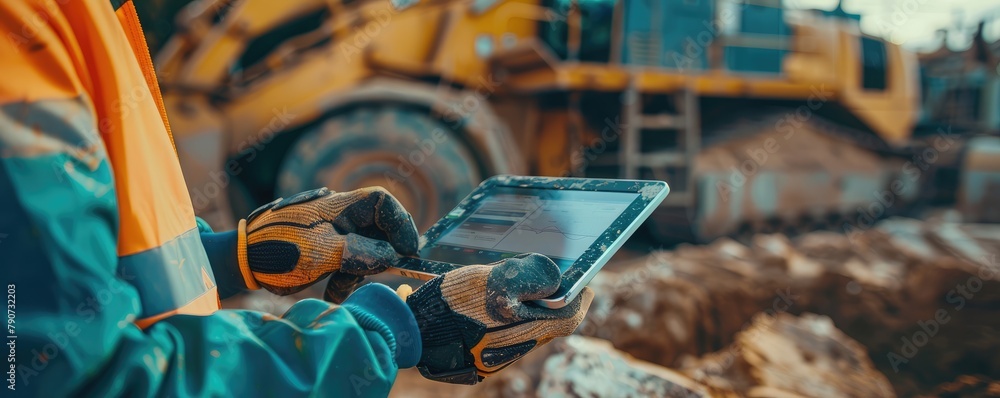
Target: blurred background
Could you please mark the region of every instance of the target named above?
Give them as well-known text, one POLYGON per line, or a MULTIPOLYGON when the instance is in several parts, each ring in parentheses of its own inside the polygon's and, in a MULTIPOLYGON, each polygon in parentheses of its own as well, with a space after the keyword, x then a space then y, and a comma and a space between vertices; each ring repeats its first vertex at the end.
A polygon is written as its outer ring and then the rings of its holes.
MULTIPOLYGON (((423 232, 484 179, 497 173, 666 180, 672 192, 650 220, 594 281, 597 298, 577 336, 552 343, 477 387, 453 386, 423 380, 416 371, 401 371, 394 396, 1000 396, 1000 206, 1000 2, 983 0, 660 0, 149 0, 136 3, 156 66, 174 137, 196 211, 217 230, 233 229, 240 218, 274 198, 321 186, 341 191, 374 185, 385 186, 410 210, 423 232)), ((280 313, 296 298, 254 293, 224 304, 280 313)))

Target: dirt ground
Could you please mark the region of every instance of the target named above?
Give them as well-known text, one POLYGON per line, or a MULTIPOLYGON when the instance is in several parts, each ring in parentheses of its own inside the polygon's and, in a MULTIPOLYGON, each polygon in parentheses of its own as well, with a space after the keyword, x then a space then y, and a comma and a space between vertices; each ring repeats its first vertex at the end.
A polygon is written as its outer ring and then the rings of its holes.
MULTIPOLYGON (((391 397, 673 396, 684 397, 785 397, 1000 396, 1000 272, 1000 226, 892 219, 849 235, 820 231, 791 238, 781 235, 757 235, 745 243, 723 238, 706 245, 659 246, 641 234, 629 242, 591 284, 597 295, 585 321, 573 337, 558 340, 534 352, 500 374, 476 386, 455 386, 425 380, 413 369, 401 370, 391 397)), ((296 299, 260 294, 225 303, 280 313, 296 299)))

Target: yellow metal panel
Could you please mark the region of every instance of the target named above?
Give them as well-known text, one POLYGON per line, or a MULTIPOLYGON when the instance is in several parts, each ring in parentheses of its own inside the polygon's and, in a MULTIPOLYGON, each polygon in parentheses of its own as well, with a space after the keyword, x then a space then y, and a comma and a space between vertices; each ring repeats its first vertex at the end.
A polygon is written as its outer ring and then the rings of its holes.
POLYGON ((499 44, 499 34, 494 34, 494 21, 487 17, 493 14, 489 13, 479 16, 469 15, 465 7, 461 4, 453 4, 448 7, 447 33, 441 36, 438 44, 440 49, 431 63, 433 70, 439 71, 444 78, 451 81, 473 84, 478 77, 483 77, 489 73, 485 61, 489 54, 477 54, 476 40, 487 40, 491 49, 495 49, 499 44))
POLYGON ((201 40, 216 44, 212 46, 203 46, 190 55, 184 67, 178 71, 177 79, 184 84, 190 86, 213 87, 221 82, 229 69, 244 49, 249 40, 284 21, 326 7, 322 0, 307 0, 288 4, 256 1, 246 1, 236 3, 225 19, 205 35, 201 40))
POLYGON ((783 65, 783 72, 789 81, 804 84, 826 84, 832 91, 838 84, 838 60, 840 52, 838 50, 838 30, 841 25, 828 20, 821 20, 811 19, 803 22, 793 21, 789 24, 793 33, 793 47, 795 51, 786 55, 783 65))
POLYGON ((786 81, 770 80, 748 80, 746 89, 742 96, 754 98, 769 98, 784 99, 788 98, 797 99, 807 99, 817 87, 810 85, 791 83, 786 81))
POLYGON ((572 88, 601 91, 618 91, 623 90, 627 87, 629 80, 629 73, 623 69, 613 66, 593 64, 571 64, 566 68, 558 68, 559 81, 572 88))
POLYGON ((233 152, 245 149, 245 143, 256 139, 251 137, 274 133, 274 129, 286 130, 313 120, 325 110, 326 98, 343 92, 371 76, 372 72, 359 60, 350 61, 344 53, 329 48, 324 56, 309 57, 295 68, 275 73, 262 87, 251 86, 245 95, 241 95, 226 105, 225 113, 229 119, 234 135, 230 142, 233 152), (263 109, 259 108, 260 104, 282 104, 281 108, 263 109))
POLYGON ((432 67, 449 80, 476 87, 481 84, 480 80, 489 76, 492 72, 489 62, 493 54, 506 48, 515 46, 523 40, 536 38, 537 22, 546 17, 546 9, 538 6, 538 0, 513 0, 502 2, 478 15, 469 11, 470 4, 466 2, 456 2, 448 6, 451 11, 447 34, 441 35, 440 48, 432 67), (477 40, 480 46, 477 50, 477 40))
POLYGON ((343 53, 352 46, 367 51, 366 58, 375 66, 420 75, 424 75, 433 73, 429 68, 430 57, 439 45, 436 41, 440 29, 445 29, 447 13, 445 7, 414 7, 403 12, 394 12, 386 23, 379 20, 370 20, 363 23, 364 30, 354 29, 355 33, 346 37, 344 42, 338 45, 343 53), (364 46, 366 40, 370 40, 371 44, 364 46))
MULTIPOLYGON (((722 73, 710 73, 712 74, 702 75, 697 77, 691 86, 696 93, 705 96, 710 96, 729 97, 741 95, 746 90, 747 82, 743 79, 722 73)), ((683 84, 683 78, 678 84, 683 84)))
POLYGON ((535 164, 533 172, 542 175, 554 176, 563 175, 566 171, 571 169, 569 141, 569 114, 563 109, 542 112, 540 121, 541 126, 538 132, 538 141, 537 152, 533 158, 535 164))
POLYGON ((842 52, 840 67, 844 77, 842 101, 844 106, 857 116, 887 142, 898 145, 905 144, 912 134, 912 128, 916 120, 918 110, 917 75, 915 57, 892 43, 885 43, 888 63, 886 91, 862 89, 861 78, 861 69, 860 38, 842 30, 840 48, 842 52))

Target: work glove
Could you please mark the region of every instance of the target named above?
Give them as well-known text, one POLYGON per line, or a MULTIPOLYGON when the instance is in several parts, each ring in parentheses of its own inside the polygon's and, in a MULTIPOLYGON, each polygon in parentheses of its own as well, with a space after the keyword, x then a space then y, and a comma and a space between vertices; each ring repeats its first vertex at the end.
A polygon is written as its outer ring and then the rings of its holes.
POLYGON ((418 234, 411 216, 393 196, 382 187, 371 187, 348 192, 336 193, 324 188, 299 193, 286 198, 280 198, 257 209, 239 223, 237 248, 239 264, 246 284, 251 289, 262 287, 276 294, 285 295, 300 291, 332 273, 323 298, 340 304, 366 276, 384 271, 394 263, 399 254, 415 255, 418 244, 418 234))
POLYGON ((417 366, 424 377, 434 380, 459 384, 474 384, 504 368, 531 351, 555 338, 570 335, 582 321, 593 297, 592 291, 586 287, 570 304, 558 309, 542 307, 527 301, 545 298, 555 293, 560 284, 560 270, 551 260, 541 254, 526 254, 491 264, 467 266, 446 273, 429 281, 406 297, 406 302, 415 316, 422 340, 422 355, 417 366))

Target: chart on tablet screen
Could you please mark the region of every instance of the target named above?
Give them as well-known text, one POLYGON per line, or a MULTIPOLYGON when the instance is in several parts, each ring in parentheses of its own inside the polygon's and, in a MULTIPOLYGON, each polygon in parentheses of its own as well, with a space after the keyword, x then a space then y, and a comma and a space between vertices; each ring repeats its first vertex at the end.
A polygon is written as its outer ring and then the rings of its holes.
POLYGON ((582 255, 605 230, 618 218, 631 202, 633 194, 611 195, 601 195, 583 200, 572 198, 547 199, 529 195, 508 195, 504 194, 486 199, 480 207, 457 227, 439 240, 444 243, 516 253, 535 252, 558 258, 574 259, 582 255))
POLYGON ((556 200, 542 200, 541 206, 519 223, 494 248, 498 250, 509 251, 536 252, 551 256, 567 258, 577 258, 591 245, 622 212, 628 204, 612 203, 602 203, 556 200))

